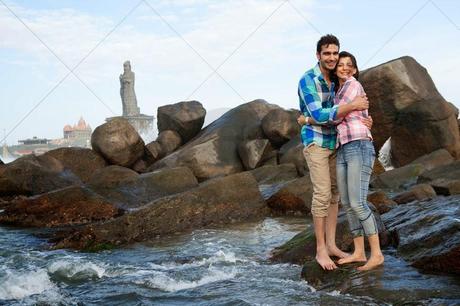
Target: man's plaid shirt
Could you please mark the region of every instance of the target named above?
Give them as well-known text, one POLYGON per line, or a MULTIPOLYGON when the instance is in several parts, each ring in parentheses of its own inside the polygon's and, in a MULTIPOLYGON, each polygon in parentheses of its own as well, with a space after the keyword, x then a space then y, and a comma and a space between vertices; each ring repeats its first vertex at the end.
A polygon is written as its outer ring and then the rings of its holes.
POLYGON ((337 137, 336 126, 331 122, 336 120, 338 105, 334 105, 334 83, 329 87, 323 76, 318 63, 315 67, 307 71, 302 77, 299 82, 298 90, 300 109, 303 115, 311 117, 318 123, 325 122, 329 122, 332 124, 324 125, 302 125, 301 134, 302 141, 305 146, 314 143, 319 146, 333 150, 336 146, 337 137))

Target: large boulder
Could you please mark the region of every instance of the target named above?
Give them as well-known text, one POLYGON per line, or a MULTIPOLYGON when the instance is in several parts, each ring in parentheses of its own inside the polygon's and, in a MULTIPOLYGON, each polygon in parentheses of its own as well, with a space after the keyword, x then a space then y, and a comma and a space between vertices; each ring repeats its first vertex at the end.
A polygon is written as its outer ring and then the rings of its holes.
POLYGON ((438 195, 445 195, 443 196, 455 195, 460 194, 460 179, 447 180, 439 179, 441 180, 436 180, 432 182, 430 182, 430 184, 438 195))
POLYGON ((262 121, 262 128, 264 133, 273 145, 278 148, 291 139, 299 135, 300 131, 300 127, 298 123, 297 124, 297 119, 300 114, 300 112, 293 110, 289 111, 282 109, 274 109, 265 116, 262 121))
POLYGON ((121 215, 123 211, 117 208, 101 196, 88 189, 81 186, 73 186, 36 196, 27 198, 19 198, 12 201, 9 204, 0 215, 0 223, 10 225, 32 227, 51 227, 83 224, 86 223, 107 220, 121 215))
POLYGON ((116 118, 106 123, 99 126, 95 129, 91 137, 91 143, 93 150, 101 155, 111 164, 126 167, 131 167, 137 160, 143 156, 144 152, 144 142, 132 125, 127 120, 120 118, 116 118))
POLYGON ((192 172, 187 167, 180 167, 176 168, 167 168, 139 175, 132 175, 127 171, 119 169, 113 169, 109 171, 102 171, 87 185, 93 190, 107 199, 118 207, 128 210, 137 208, 157 199, 163 197, 182 192, 198 186, 198 182, 192 172), (107 175, 111 173, 115 173, 111 178, 107 175))
POLYGON ((436 193, 432 186, 428 184, 417 184, 419 185, 412 186, 410 189, 399 194, 394 197, 393 198, 394 201, 399 204, 403 204, 418 200, 419 201, 430 200, 436 197, 436 193))
POLYGON ((80 249, 96 249, 102 245, 120 245, 154 238, 160 236, 208 226, 260 219, 268 214, 267 208, 259 192, 257 183, 250 173, 246 172, 211 180, 191 190, 170 196, 161 198, 116 219, 103 223, 87 226, 76 230, 56 244, 56 247, 68 247, 80 249))
POLYGON ((460 254, 460 216, 460 207, 458 204, 460 200, 460 195, 448 197, 438 197, 430 201, 419 202, 415 202, 404 205, 400 205, 382 216, 384 222, 388 229, 396 231, 399 237, 399 244, 397 248, 397 254, 403 258, 413 266, 421 269, 427 271, 445 272, 460 275, 460 266, 458 262, 460 254))
POLYGON ((246 170, 251 170, 258 167, 263 163, 274 156, 276 157, 276 150, 275 152, 267 139, 255 139, 241 142, 238 147, 238 152, 242 162, 246 170))
POLYGON ((424 165, 416 163, 418 164, 411 164, 398 168, 393 169, 385 172, 375 177, 372 177, 370 184, 373 188, 383 188, 398 189, 408 187, 416 183, 419 175, 425 171, 424 165))
POLYGON ((98 187, 101 186, 109 188, 117 187, 120 183, 120 182, 132 179, 139 177, 138 173, 128 168, 123 167, 114 165, 112 165, 96 171, 88 182, 88 186, 98 187))
POLYGON ((300 136, 293 138, 282 146, 279 151, 279 158, 280 164, 293 163, 296 167, 299 175, 303 176, 308 174, 308 168, 303 152, 304 146, 301 140, 300 136))
POLYGON ((387 139, 391 136, 392 161, 395 166, 404 166, 421 156, 441 148, 445 148, 456 158, 460 157, 460 139, 455 108, 440 95, 426 69, 410 57, 406 56, 363 71, 359 77, 371 103, 369 111, 374 119, 373 130, 374 142, 377 148, 381 147, 387 139))
POLYGON ((82 180, 82 182, 87 182, 94 173, 94 172, 107 166, 107 162, 97 153, 90 149, 74 147, 68 148, 60 148, 46 152, 44 155, 53 157, 59 161, 66 168, 70 170, 82 180))
POLYGON ((302 215, 306 215, 310 213, 313 190, 312 184, 309 176, 303 176, 305 177, 298 178, 286 183, 275 193, 267 199, 267 204, 275 215, 283 215, 287 214, 302 215))
POLYGON ((296 169, 293 164, 285 164, 281 165, 267 165, 254 169, 249 172, 254 176, 256 180, 260 185, 264 185, 283 184, 294 179, 298 177, 296 169))
POLYGON ((39 156, 31 155, 19 158, 12 162, 0 167, 0 196, 29 195, 35 195, 66 187, 75 184, 81 184, 81 180, 69 170, 64 167, 61 162, 49 155, 43 155, 39 156))
POLYGON ((398 205, 397 203, 388 197, 386 193, 380 190, 369 193, 367 197, 368 202, 372 203, 379 213, 379 214, 383 214, 389 211, 398 205))
POLYGON ((167 155, 176 150, 182 143, 182 139, 178 132, 171 130, 165 130, 161 132, 160 132, 156 140, 160 145, 161 147, 161 152, 165 155, 167 155))
POLYGON ((174 152, 155 163, 152 168, 185 166, 191 169, 200 182, 215 177, 222 176, 243 171, 244 169, 238 154, 238 144, 245 140, 245 134, 250 126, 251 133, 257 134, 254 130, 261 129, 260 124, 263 117, 271 110, 280 107, 269 104, 263 100, 256 100, 251 102, 241 105, 229 111, 201 131, 195 138, 184 145, 174 152))
POLYGON ((460 178, 460 160, 449 164, 437 167, 429 171, 424 172, 418 179, 417 183, 425 183, 437 180, 438 182, 442 180, 446 181, 453 180, 460 178))
POLYGON ((206 114, 206 111, 200 102, 196 101, 188 101, 184 102, 181 102, 174 104, 162 106, 157 109, 157 124, 159 133, 168 130, 176 131, 181 137, 183 143, 187 142, 195 136, 202 128, 206 114))

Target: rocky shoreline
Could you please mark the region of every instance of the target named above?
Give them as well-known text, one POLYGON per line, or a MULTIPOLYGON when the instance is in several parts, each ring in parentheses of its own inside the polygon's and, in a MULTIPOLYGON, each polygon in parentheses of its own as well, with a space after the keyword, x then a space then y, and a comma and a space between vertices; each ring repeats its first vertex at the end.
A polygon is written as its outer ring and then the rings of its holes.
MULTIPOLYGON (((206 111, 198 101, 182 102, 158 108, 158 138, 147 145, 128 122, 117 118, 96 128, 92 136, 92 149, 62 148, 37 156, 28 156, 0 166, 0 224, 10 226, 52 228, 50 239, 54 248, 72 248, 80 250, 96 250, 121 246, 170 234, 208 227, 262 219, 268 216, 299 215, 309 218, 312 188, 307 167, 302 154, 296 110, 286 110, 262 100, 255 100, 234 108, 203 129, 206 111)), ((368 198, 379 224, 382 247, 395 250, 397 256, 424 272, 460 275, 460 144, 458 110, 440 95, 426 70, 411 57, 403 57, 364 71, 361 80, 371 102, 370 113, 374 119, 373 133, 376 150, 391 136, 391 156, 397 168, 386 172, 376 163, 371 183, 372 192, 368 198)), ((314 265, 315 244, 311 229, 307 229, 272 252, 272 261, 304 264, 302 275, 311 283, 322 287, 332 282, 330 274, 316 269, 314 265)), ((342 249, 350 250, 352 242, 343 214, 339 219, 337 242, 342 249)), ((340 269, 336 274, 351 273, 351 269, 340 269)), ((341 278, 333 276, 334 282, 341 278)))

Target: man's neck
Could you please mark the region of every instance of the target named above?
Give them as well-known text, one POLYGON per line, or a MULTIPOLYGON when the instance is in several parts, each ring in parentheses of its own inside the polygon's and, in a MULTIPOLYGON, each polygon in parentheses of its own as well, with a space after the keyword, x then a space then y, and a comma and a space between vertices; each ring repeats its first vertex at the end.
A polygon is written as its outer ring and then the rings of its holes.
POLYGON ((323 76, 323 77, 325 80, 329 85, 330 87, 331 83, 330 76, 330 71, 324 68, 320 65, 319 64, 321 72, 323 76))

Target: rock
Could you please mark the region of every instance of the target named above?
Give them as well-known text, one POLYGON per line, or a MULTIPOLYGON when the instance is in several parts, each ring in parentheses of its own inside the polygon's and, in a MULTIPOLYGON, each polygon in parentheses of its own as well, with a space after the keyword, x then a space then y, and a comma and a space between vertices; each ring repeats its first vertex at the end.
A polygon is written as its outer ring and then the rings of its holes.
POLYGON ((184 145, 174 152, 160 160, 153 165, 154 169, 169 167, 185 166, 191 169, 199 181, 203 181, 215 177, 227 175, 243 171, 243 166, 237 152, 237 148, 238 144, 245 140, 244 136, 244 131, 250 126, 258 125, 260 130, 260 120, 271 110, 279 107, 268 103, 262 100, 256 100, 251 102, 241 105, 231 110, 209 125, 192 140, 184 145))
POLYGON ((53 227, 60 226, 75 225, 98 221, 107 220, 121 215, 123 211, 115 207, 109 202, 99 195, 88 189, 81 186, 73 186, 32 197, 13 200, 0 215, 0 223, 10 225, 32 227, 53 227))
POLYGON ((266 139, 255 139, 241 142, 238 147, 238 152, 242 162, 246 170, 250 170, 254 169, 258 167, 265 161, 273 157, 273 152, 276 158, 276 152, 274 152, 270 142, 266 139))
POLYGON ((83 183, 87 182, 94 173, 94 172, 107 166, 107 162, 97 153, 90 149, 74 147, 68 148, 60 148, 49 151, 44 154, 46 156, 50 156, 58 160, 63 166, 71 171, 80 178, 83 183))
POLYGON ((413 161, 411 164, 419 164, 423 165, 425 170, 428 171, 440 166, 447 165, 451 164, 454 160, 454 159, 450 153, 445 149, 440 149, 420 157, 413 161))
POLYGON ((280 164, 291 163, 295 165, 297 169, 298 174, 301 176, 307 175, 309 171, 303 152, 304 146, 301 141, 300 136, 299 137, 295 137, 286 143, 280 148, 279 155, 280 164))
POLYGON ((295 214, 300 215, 306 215, 310 213, 313 190, 312 184, 309 176, 304 176, 304 177, 295 179, 287 183, 267 200, 267 204, 275 215, 295 214))
POLYGON ((368 193, 367 200, 370 202, 374 205, 379 213, 379 214, 383 214, 389 211, 398 205, 397 204, 396 202, 388 198, 388 197, 385 192, 381 191, 376 191, 369 194, 368 193))
POLYGON ((373 130, 374 141, 376 148, 380 148, 389 137, 391 137, 392 161, 395 166, 405 166, 417 158, 441 148, 445 148, 456 158, 460 156, 460 139, 456 114, 456 110, 440 95, 427 71, 411 57, 403 57, 366 70, 360 74, 360 80, 371 103, 369 111, 374 119, 373 130))
POLYGON ((96 171, 88 182, 88 186, 96 187, 100 187, 113 188, 119 186, 120 182, 128 180, 139 177, 138 173, 128 168, 123 167, 114 165, 112 165, 96 171))
POLYGON ((250 172, 254 177, 259 184, 271 185, 272 184, 285 183, 294 179, 298 177, 296 169, 293 164, 285 164, 281 165, 269 165, 260 167, 255 169, 250 172))
POLYGON ((247 172, 210 180, 191 190, 170 196, 161 198, 116 219, 106 222, 80 228, 74 231, 67 237, 58 242, 56 247, 68 247, 80 249, 95 248, 103 244, 120 245, 148 239, 207 226, 259 219, 267 215, 267 208, 258 190, 257 183, 251 174, 247 172))
POLYGON ((403 204, 417 200, 419 201, 430 200, 436 197, 436 193, 432 186, 428 184, 420 184, 413 186, 407 191, 401 193, 394 197, 393 198, 394 201, 399 204, 403 204))
POLYGON ((156 141, 160 144, 163 155, 167 155, 171 153, 177 149, 182 144, 182 140, 180 135, 176 131, 170 130, 163 130, 165 131, 160 132, 156 141))
POLYGON ((280 246, 274 249, 271 253, 270 259, 272 262, 276 262, 289 263, 301 265, 307 261, 315 259, 316 251, 316 241, 313 229, 309 227, 309 229, 302 231, 287 242, 280 246))
POLYGON ((441 179, 431 182, 430 184, 438 195, 442 195, 446 196, 460 194, 460 180, 448 180, 441 179))
POLYGON ((454 180, 460 178, 460 160, 454 162, 450 164, 444 165, 425 172, 418 178, 417 183, 424 183, 442 179, 443 181, 454 180))
POLYGON ((410 164, 405 166, 387 171, 371 179, 370 185, 374 188, 386 188, 397 189, 411 185, 416 183, 419 175, 425 171, 424 166, 420 164, 410 164))
POLYGON ((0 165, 4 165, 4 163, 0 158, 0 165))
POLYGON ((136 172, 140 173, 149 172, 148 169, 148 167, 152 164, 146 159, 149 159, 144 157, 135 162, 133 166, 131 168, 136 172))
POLYGON ((122 169, 113 169, 100 174, 98 178, 93 180, 88 186, 99 194, 103 196, 118 207, 128 210, 140 207, 156 199, 185 191, 198 186, 198 182, 192 172, 187 167, 180 167, 176 168, 167 168, 152 172, 139 175, 134 175, 122 169), (115 173, 113 177, 106 177, 109 172, 115 173), (118 171, 118 178, 115 177, 118 171))
POLYGON ((294 110, 290 111, 287 111, 283 109, 274 109, 269 112, 262 120, 262 128, 264 133, 270 141, 275 147, 279 147, 291 139, 295 137, 299 137, 300 129, 297 119, 300 114, 300 112, 294 110))
POLYGON ((131 167, 137 160, 143 156, 144 152, 144 142, 131 124, 127 120, 120 118, 116 118, 108 122, 97 127, 94 131, 91 137, 91 143, 93 150, 100 154, 111 164, 126 167, 131 167))
POLYGON ((458 221, 460 218, 460 207, 458 204, 460 200, 460 195, 447 197, 438 197, 430 201, 418 202, 411 203, 404 205, 400 205, 383 216, 383 220, 388 229, 396 231, 399 237, 399 244, 397 248, 397 254, 405 260, 411 265, 426 272, 444 272, 460 275, 460 267, 458 260, 460 253, 460 224, 458 221))
POLYGON ((373 176, 377 176, 385 172, 386 171, 382 164, 377 157, 374 162, 374 164, 372 174, 373 176))
POLYGON ((165 156, 165 153, 161 145, 158 141, 154 141, 152 142, 151 142, 145 146, 145 152, 152 162, 154 162, 160 159, 165 156))
POLYGON ((67 169, 56 159, 49 155, 43 155, 39 156, 31 155, 19 158, 12 162, 0 167, 0 196, 29 195, 35 195, 66 187, 75 184, 81 184, 80 179, 67 169))
POLYGON ((174 104, 162 106, 157 109, 157 121, 159 133, 168 130, 176 131, 181 137, 183 143, 187 142, 200 132, 204 122, 206 111, 200 102, 196 101, 188 101, 184 102, 181 102, 174 104))

